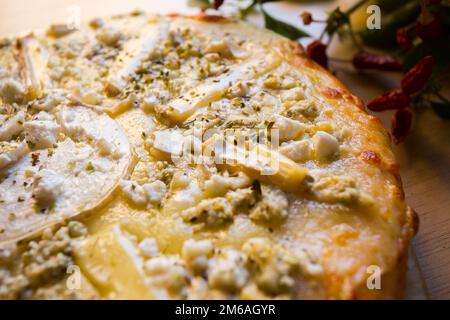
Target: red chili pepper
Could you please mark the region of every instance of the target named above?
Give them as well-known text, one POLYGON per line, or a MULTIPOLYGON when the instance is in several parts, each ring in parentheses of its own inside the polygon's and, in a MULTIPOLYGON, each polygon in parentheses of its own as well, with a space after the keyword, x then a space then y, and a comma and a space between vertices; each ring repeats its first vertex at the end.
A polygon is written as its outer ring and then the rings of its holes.
POLYGON ((416 31, 418 36, 424 41, 430 41, 435 40, 443 36, 444 34, 444 30, 442 22, 442 19, 437 14, 430 22, 426 23, 426 24, 419 21, 417 21, 416 26, 416 31))
POLYGON ((401 28, 397 30, 396 35, 396 40, 398 45, 402 48, 406 50, 408 50, 412 48, 413 46, 413 44, 410 36, 407 29, 405 28, 401 28))
POLYGON ((373 111, 396 110, 405 108, 409 105, 410 101, 409 96, 402 92, 401 88, 397 88, 382 95, 374 99, 367 104, 367 108, 373 111))
POLYGON ((214 2, 213 6, 215 10, 219 9, 222 5, 224 1, 225 0, 214 0, 214 2))
POLYGON ((415 66, 410 69, 403 77, 401 81, 401 87, 404 93, 409 94, 413 94, 419 91, 424 87, 432 73, 433 70, 434 60, 432 56, 426 56, 418 61, 415 66))
POLYGON ((353 64, 356 69, 371 69, 389 71, 398 71, 402 69, 402 65, 399 61, 394 58, 390 56, 376 54, 370 53, 363 51, 361 51, 354 56, 353 60, 353 64))
POLYGON ((327 46, 324 44, 319 40, 315 40, 307 46, 306 52, 309 57, 316 62, 326 69, 328 68, 328 57, 326 53, 327 46))
POLYGON ((412 123, 413 115, 411 110, 407 109, 397 110, 393 116, 391 120, 391 133, 394 138, 394 142, 397 144, 403 141, 408 133, 409 133, 412 127, 412 123))

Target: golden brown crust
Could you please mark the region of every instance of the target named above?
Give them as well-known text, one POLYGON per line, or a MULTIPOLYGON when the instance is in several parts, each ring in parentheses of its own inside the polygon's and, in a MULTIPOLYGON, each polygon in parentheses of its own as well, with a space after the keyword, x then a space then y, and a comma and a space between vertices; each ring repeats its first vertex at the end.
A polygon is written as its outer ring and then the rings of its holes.
MULTIPOLYGON (((345 101, 345 108, 353 109, 352 113, 355 114, 355 119, 359 119, 359 135, 366 138, 368 143, 363 145, 359 156, 362 160, 383 170, 394 177, 399 201, 405 200, 399 170, 399 166, 392 152, 390 136, 379 119, 366 113, 362 100, 351 94, 344 85, 326 70, 316 63, 307 58, 302 50, 289 50, 287 45, 279 48, 279 52, 284 56, 286 61, 298 68, 309 68, 318 74, 320 78, 319 91, 329 99, 345 101)), ((345 299, 398 299, 403 296, 407 269, 407 258, 410 239, 417 233, 419 225, 418 216, 412 208, 406 206, 399 219, 403 220, 400 235, 398 241, 398 249, 396 263, 392 265, 389 271, 384 271, 382 275, 382 290, 368 290, 365 281, 355 287, 350 281, 344 284, 339 281, 337 276, 331 276, 328 285, 328 295, 332 297, 340 296, 345 299), (332 290, 336 286, 336 291, 332 290)), ((297 44, 291 46, 296 49, 297 44)))

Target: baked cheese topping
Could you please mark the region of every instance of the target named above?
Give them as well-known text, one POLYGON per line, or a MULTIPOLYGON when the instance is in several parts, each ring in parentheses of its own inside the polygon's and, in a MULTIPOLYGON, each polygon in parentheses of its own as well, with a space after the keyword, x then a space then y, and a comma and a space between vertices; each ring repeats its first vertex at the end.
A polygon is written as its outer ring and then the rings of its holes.
MULTIPOLYGON (((375 121, 357 107, 358 102, 336 80, 295 51, 293 43, 272 33, 226 19, 210 22, 207 18, 151 16, 137 12, 105 19, 95 19, 76 31, 61 25, 52 26, 45 35, 34 34, 0 43, 0 298, 137 298, 176 299, 349 298, 365 295, 366 268, 377 264, 385 274, 393 274, 411 233, 386 134, 375 121), (70 266, 75 266, 81 275, 81 290, 68 285, 70 266), (375 162, 364 156, 368 151, 376 155, 375 162)), ((385 289, 386 297, 393 296, 394 289, 385 289)))

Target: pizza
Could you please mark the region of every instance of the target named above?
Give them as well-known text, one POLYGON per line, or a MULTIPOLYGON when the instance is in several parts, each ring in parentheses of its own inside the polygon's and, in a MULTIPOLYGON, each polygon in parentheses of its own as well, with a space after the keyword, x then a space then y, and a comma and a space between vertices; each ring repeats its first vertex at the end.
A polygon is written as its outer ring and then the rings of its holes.
POLYGON ((417 215, 405 204, 398 167, 390 146, 390 138, 377 118, 366 114, 363 104, 329 73, 306 57, 300 45, 272 32, 219 16, 150 15, 137 12, 89 21, 77 29, 55 24, 44 31, 0 40, 0 297, 4 299, 351 299, 400 298, 403 294, 409 241, 417 230, 417 215))

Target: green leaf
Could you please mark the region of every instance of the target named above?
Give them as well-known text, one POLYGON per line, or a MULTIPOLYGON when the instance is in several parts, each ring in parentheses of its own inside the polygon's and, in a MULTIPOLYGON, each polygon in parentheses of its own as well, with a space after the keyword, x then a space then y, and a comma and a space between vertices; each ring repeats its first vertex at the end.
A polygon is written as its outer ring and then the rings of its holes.
POLYGON ((271 30, 292 40, 294 40, 303 37, 309 37, 310 35, 306 32, 302 30, 291 25, 281 21, 271 16, 262 8, 261 9, 264 16, 265 24, 266 28, 271 30))
POLYGON ((450 104, 448 103, 435 102, 431 102, 432 107, 435 113, 441 117, 446 119, 450 119, 450 104))

